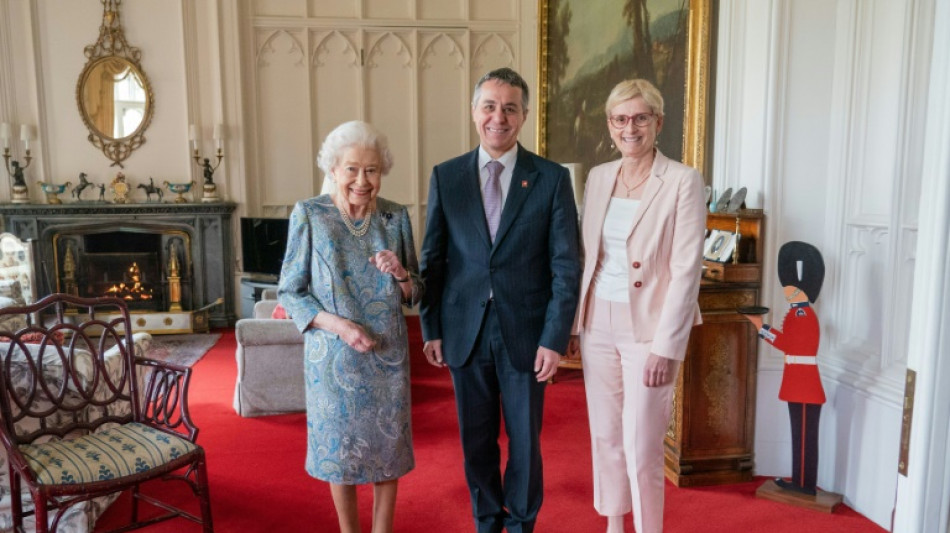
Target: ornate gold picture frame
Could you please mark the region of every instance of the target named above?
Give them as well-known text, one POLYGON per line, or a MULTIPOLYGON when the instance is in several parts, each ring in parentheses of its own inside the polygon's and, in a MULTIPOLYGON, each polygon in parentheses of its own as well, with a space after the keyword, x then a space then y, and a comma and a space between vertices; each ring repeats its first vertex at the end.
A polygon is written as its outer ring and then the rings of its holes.
POLYGON ((711 60, 715 43, 714 28, 717 0, 608 0, 591 4, 583 0, 539 0, 539 68, 538 143, 539 153, 562 163, 580 163, 583 175, 593 166, 619 157, 610 142, 604 108, 607 96, 616 83, 629 78, 648 78, 657 86, 665 100, 665 123, 658 139, 659 148, 669 156, 700 170, 708 183, 710 179, 706 152, 711 145, 708 131, 712 123, 711 93, 713 74, 711 60))
POLYGON ((125 168, 122 162, 146 141, 144 133, 153 118, 155 99, 151 85, 141 65, 141 51, 127 42, 121 23, 119 11, 122 0, 100 0, 103 6, 103 16, 97 41, 83 49, 88 61, 80 74, 76 89, 76 98, 82 120, 89 132, 87 139, 117 166, 125 168))

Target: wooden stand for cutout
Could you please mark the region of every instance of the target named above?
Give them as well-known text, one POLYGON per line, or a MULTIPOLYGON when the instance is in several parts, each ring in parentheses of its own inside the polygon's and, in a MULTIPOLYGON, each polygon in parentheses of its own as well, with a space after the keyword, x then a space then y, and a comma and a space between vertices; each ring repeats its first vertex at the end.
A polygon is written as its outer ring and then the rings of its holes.
POLYGON ((841 494, 828 492, 818 489, 817 494, 813 496, 793 491, 783 489, 776 484, 774 480, 770 479, 757 488, 756 497, 800 507, 802 507, 826 513, 833 513, 835 508, 842 503, 843 497, 841 494))

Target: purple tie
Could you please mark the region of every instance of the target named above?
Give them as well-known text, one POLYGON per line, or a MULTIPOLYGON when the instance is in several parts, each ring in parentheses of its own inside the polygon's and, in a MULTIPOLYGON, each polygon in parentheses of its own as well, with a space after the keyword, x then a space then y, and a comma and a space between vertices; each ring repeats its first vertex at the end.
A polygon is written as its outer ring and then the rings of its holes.
POLYGON ((493 242, 499 225, 502 207, 502 194, 499 177, 504 167, 500 162, 493 160, 485 164, 489 175, 484 187, 483 196, 484 208, 492 242, 493 242))

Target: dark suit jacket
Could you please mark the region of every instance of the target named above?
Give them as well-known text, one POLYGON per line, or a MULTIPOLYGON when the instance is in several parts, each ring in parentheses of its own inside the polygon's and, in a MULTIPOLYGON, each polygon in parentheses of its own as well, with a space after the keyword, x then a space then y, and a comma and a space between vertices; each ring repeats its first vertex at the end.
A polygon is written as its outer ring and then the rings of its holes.
POLYGON ((436 166, 431 174, 426 233, 422 249, 421 273, 427 288, 421 303, 421 324, 425 340, 441 339, 445 363, 455 367, 463 365, 471 354, 485 314, 487 301, 492 290, 506 348, 516 369, 531 372, 539 345, 561 353, 565 352, 578 299, 580 269, 577 215, 568 171, 562 166, 533 154, 519 145, 516 163, 494 244, 490 238, 480 191, 477 149, 436 166))

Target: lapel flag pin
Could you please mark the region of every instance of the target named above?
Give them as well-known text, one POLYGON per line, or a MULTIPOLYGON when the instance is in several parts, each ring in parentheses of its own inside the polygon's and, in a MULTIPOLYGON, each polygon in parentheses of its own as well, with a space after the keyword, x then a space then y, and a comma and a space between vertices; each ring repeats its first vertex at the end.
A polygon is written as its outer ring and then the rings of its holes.
POLYGON ((522 180, 521 184, 522 188, 527 188, 528 186, 528 181, 526 180, 522 180))

